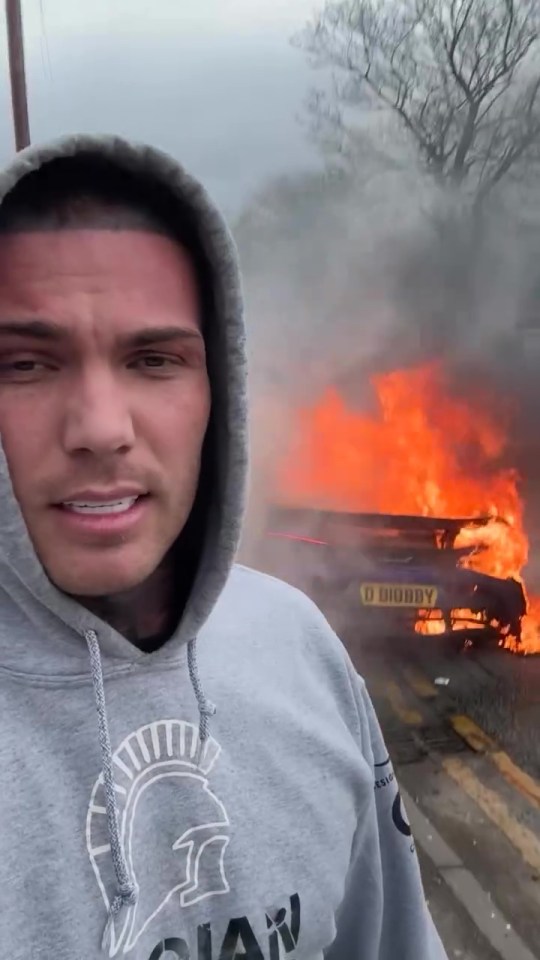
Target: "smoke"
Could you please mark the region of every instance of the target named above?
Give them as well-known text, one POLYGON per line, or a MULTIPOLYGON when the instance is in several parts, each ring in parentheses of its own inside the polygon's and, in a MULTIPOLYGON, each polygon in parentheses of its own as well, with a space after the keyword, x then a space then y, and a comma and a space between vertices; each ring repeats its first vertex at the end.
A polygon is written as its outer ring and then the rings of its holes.
POLYGON ((392 281, 406 238, 421 238, 423 200, 419 191, 420 181, 411 177, 407 191, 401 181, 376 175, 354 180, 338 175, 314 173, 277 180, 255 198, 238 223, 236 234, 243 263, 251 360, 252 470, 251 502, 244 548, 249 560, 266 521, 265 507, 275 499, 275 470, 289 445, 297 407, 313 402, 329 384, 344 384, 352 378, 357 386, 366 380, 366 372, 378 366, 386 344, 400 325, 399 304, 392 292, 392 281), (409 200, 416 189, 417 204, 409 200))
POLYGON ((523 203, 513 195, 485 210, 480 224, 458 207, 455 196, 438 191, 424 173, 409 163, 406 168, 396 167, 349 176, 316 172, 271 182, 253 201, 238 221, 236 235, 243 261, 251 358, 252 490, 244 548, 245 559, 254 563, 267 521, 267 508, 276 498, 276 468, 291 445, 297 408, 317 400, 328 385, 338 386, 348 403, 364 407, 369 400, 370 373, 414 364, 442 356, 456 389, 464 396, 481 383, 510 404, 514 415, 509 460, 526 477, 526 500, 540 532, 540 507, 533 510, 538 478, 534 409, 538 401, 536 372, 540 343, 523 325, 534 323, 540 304, 540 232, 534 219, 526 222, 523 203))

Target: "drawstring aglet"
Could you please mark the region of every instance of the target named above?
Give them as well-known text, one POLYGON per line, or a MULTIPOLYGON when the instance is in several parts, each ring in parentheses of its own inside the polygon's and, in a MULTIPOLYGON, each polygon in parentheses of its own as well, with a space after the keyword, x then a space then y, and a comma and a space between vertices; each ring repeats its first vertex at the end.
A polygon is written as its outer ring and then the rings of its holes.
POLYGON ((138 900, 138 888, 136 884, 132 883, 128 883, 119 889, 111 904, 108 912, 108 916, 103 935, 101 948, 104 952, 110 937, 113 921, 117 918, 124 908, 136 905, 138 900))
POLYGON ((196 765, 200 766, 209 737, 209 727, 208 720, 216 714, 218 708, 210 701, 205 699, 199 706, 199 714, 200 718, 198 735, 199 743, 196 756, 196 765))

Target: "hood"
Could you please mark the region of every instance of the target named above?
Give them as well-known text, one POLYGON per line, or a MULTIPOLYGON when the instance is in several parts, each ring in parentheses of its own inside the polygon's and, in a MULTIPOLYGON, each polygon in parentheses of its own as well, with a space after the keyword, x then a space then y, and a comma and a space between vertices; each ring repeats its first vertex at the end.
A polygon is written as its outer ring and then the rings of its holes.
POLYGON ((149 146, 130 143, 116 137, 74 136, 22 151, 0 175, 0 204, 21 179, 57 159, 102 157, 122 171, 159 181, 170 191, 171 209, 188 207, 193 216, 209 269, 214 308, 205 330, 212 398, 211 460, 213 465, 212 484, 204 503, 204 539, 192 587, 177 632, 161 649, 145 655, 105 623, 54 587, 47 577, 35 553, 13 491, 5 456, 0 447, 0 669, 22 677, 66 679, 82 678, 90 674, 87 637, 97 633, 105 675, 116 670, 128 670, 141 658, 162 662, 175 660, 203 626, 226 582, 238 546, 244 505, 247 462, 246 359, 241 289, 235 248, 226 224, 201 185, 168 155, 149 146), (21 641, 21 617, 28 626, 21 641))

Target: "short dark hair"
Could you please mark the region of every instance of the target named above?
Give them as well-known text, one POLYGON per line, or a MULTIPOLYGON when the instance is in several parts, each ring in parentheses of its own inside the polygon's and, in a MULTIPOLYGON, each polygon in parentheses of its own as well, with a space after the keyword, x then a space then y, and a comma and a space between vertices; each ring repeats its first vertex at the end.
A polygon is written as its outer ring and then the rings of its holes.
POLYGON ((101 229, 115 231, 134 229, 162 234, 180 245, 189 255, 196 271, 201 305, 202 324, 207 319, 212 299, 210 268, 203 247, 193 210, 179 198, 173 198, 169 187, 155 179, 120 167, 97 153, 55 159, 22 177, 4 199, 0 207, 0 237, 16 233, 79 229, 101 229))

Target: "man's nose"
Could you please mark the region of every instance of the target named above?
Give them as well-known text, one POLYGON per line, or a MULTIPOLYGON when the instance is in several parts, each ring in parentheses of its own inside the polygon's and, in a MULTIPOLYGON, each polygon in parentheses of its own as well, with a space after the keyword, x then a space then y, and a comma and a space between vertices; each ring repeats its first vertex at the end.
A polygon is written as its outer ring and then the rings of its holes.
POLYGON ((101 371, 81 378, 74 387, 66 406, 64 421, 64 449, 70 454, 85 451, 100 457, 126 452, 133 447, 135 438, 133 422, 127 392, 112 374, 101 371))

